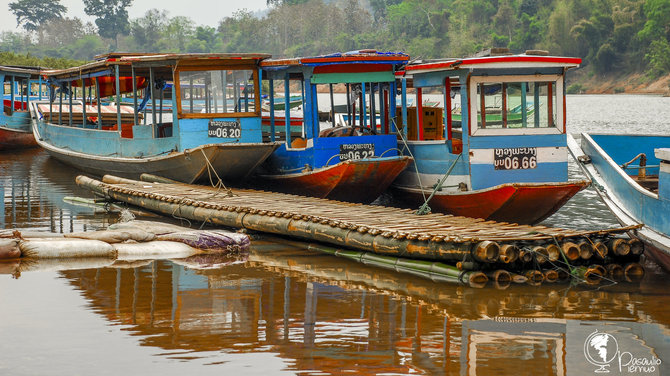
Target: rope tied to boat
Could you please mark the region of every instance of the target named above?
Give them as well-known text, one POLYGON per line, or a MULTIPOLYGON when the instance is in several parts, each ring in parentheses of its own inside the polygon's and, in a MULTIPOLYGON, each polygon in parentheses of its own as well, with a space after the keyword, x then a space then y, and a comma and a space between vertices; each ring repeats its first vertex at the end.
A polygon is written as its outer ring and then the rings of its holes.
POLYGON ((207 168, 208 176, 210 183, 211 187, 217 188, 217 194, 220 190, 224 190, 226 193, 226 197, 233 197, 234 195, 231 189, 226 187, 222 180, 219 176, 203 149, 200 150, 205 160, 207 168), (212 172, 217 180, 216 184, 212 179, 212 172))
POLYGON ((424 202, 420 208, 416 211, 415 215, 424 215, 430 213, 432 209, 428 205, 429 201, 433 198, 437 191, 441 191, 443 184, 451 173, 462 155, 460 152, 455 160, 454 160, 445 174, 435 186, 429 197, 426 199, 424 194, 424 202))

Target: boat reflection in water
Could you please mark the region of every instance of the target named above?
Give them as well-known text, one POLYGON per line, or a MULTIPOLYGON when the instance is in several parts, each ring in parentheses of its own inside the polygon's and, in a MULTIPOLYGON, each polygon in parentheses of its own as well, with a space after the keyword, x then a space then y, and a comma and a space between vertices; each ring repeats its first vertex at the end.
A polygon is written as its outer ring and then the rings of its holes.
POLYGON ((61 233, 65 232, 82 231, 87 229, 104 227, 117 221, 117 215, 109 215, 107 210, 96 210, 90 207, 70 204, 63 198, 77 195, 88 196, 88 192, 77 187, 73 183, 77 174, 75 170, 64 168, 61 163, 51 158, 45 153, 38 149, 31 149, 16 153, 4 153, 0 155, 0 198, 0 214, 0 228, 27 228, 61 233))
MULTIPOLYGON (((636 358, 660 359, 654 371, 644 374, 663 374, 664 362, 669 361, 670 321, 664 305, 657 297, 664 293, 651 275, 636 283, 624 283, 596 290, 559 284, 534 287, 514 285, 482 289, 433 282, 368 267, 345 260, 265 241, 256 241, 249 255, 220 268, 202 269, 193 268, 197 263, 146 261, 125 266, 59 272, 89 300, 91 309, 113 323, 122 325, 135 336, 141 337, 139 344, 162 349, 159 356, 182 360, 207 358, 207 364, 225 364, 226 354, 270 353, 282 359, 288 370, 304 374, 409 374, 514 374, 531 370, 533 374, 590 374, 598 367, 584 356, 585 342, 596 329, 617 338, 619 355, 627 352, 636 358)), ((619 369, 613 360, 608 366, 611 370, 619 369)))

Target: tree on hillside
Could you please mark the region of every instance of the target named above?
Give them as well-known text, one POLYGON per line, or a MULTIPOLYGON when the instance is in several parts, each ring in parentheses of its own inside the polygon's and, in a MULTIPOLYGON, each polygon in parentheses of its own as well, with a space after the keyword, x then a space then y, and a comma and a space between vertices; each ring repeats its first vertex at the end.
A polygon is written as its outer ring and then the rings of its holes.
POLYGON ((60 0, 19 0, 9 4, 9 9, 16 17, 17 21, 17 25, 21 25, 28 31, 36 31, 44 22, 54 19, 59 19, 63 18, 63 14, 67 11, 66 7, 60 4, 60 0))
POLYGON ((114 39, 117 46, 118 44, 118 35, 121 34, 127 35, 129 33, 130 25, 128 13, 126 9, 132 2, 132 0, 83 0, 85 7, 84 11, 88 15, 97 17, 95 22, 98 28, 98 33, 101 37, 106 38, 114 39))
POLYGON ((639 31, 638 36, 650 46, 645 57, 649 63, 655 75, 670 72, 670 0, 647 0, 644 5, 644 10, 647 20, 642 30, 639 31))

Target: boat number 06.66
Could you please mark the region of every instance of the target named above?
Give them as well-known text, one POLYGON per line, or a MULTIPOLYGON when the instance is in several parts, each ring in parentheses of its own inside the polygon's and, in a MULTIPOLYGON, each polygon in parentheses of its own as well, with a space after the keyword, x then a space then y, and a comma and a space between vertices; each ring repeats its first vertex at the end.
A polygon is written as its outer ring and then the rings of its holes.
POLYGON ((533 169, 537 167, 537 148, 533 147, 526 148, 508 148, 494 149, 494 162, 495 170, 527 169, 533 169))
POLYGON ((208 125, 208 137, 225 138, 237 138, 241 137, 241 125, 239 121, 219 121, 211 120, 208 125))
POLYGON ((374 156, 375 152, 374 144, 370 143, 363 144, 344 144, 340 145, 340 152, 339 156, 341 161, 363 159, 370 158, 374 156))

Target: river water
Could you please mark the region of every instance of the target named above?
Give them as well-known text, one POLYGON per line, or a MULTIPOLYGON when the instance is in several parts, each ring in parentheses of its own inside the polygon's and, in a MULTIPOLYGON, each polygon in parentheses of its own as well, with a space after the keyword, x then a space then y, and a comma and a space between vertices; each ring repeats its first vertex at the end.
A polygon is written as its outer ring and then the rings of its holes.
MULTIPOLYGON (((475 375, 526 374, 543 375, 593 375, 598 368, 614 374, 670 375, 670 280, 651 264, 643 281, 595 287, 554 284, 475 288, 430 281, 377 269, 309 251, 296 244, 255 234, 249 256, 217 261, 213 266, 181 261, 141 261, 110 265, 104 260, 63 263, 0 264, 0 375, 182 375, 186 374, 313 375, 349 374, 358 375, 446 374, 475 375), (607 339, 598 353, 590 342, 607 339)), ((51 159, 39 149, 24 152, 0 154, 0 213, 0 228, 28 228, 64 232, 100 229, 118 221, 118 216, 99 209, 69 204, 66 196, 92 196, 74 185, 76 172, 51 159)), ((670 119, 670 97, 622 96, 568 96, 568 126, 572 134, 584 131, 666 133, 670 119)), ((616 222, 591 189, 580 193, 547 221, 547 225, 591 229, 614 226, 616 222)), ((571 164, 571 176, 578 177, 578 168, 571 164)))

